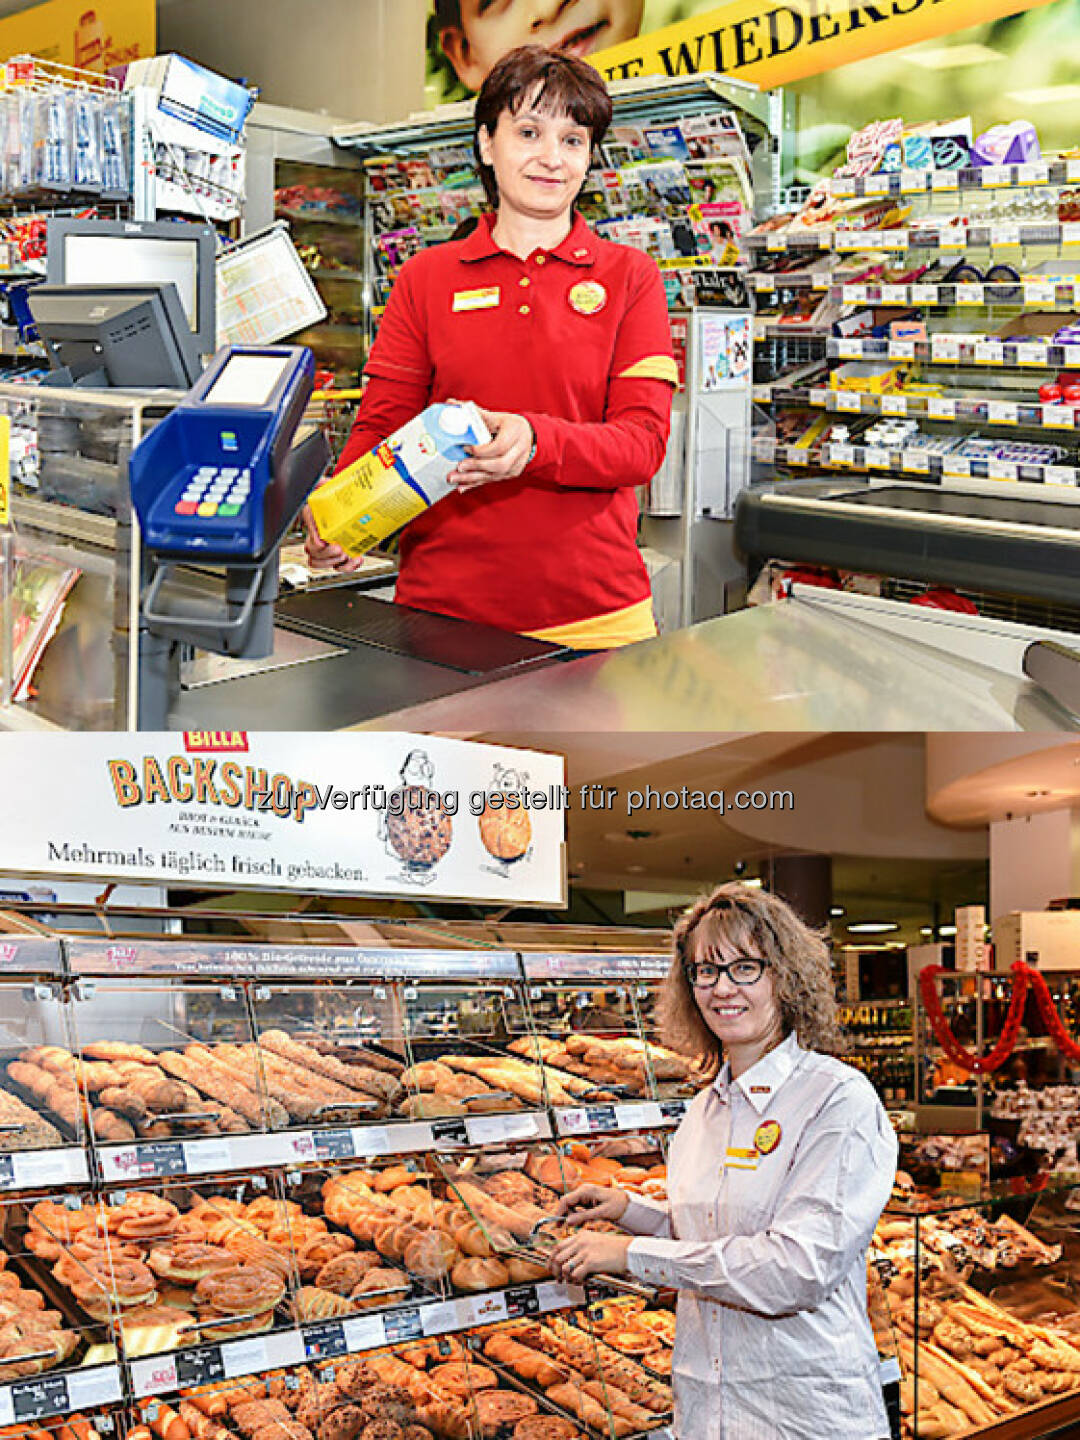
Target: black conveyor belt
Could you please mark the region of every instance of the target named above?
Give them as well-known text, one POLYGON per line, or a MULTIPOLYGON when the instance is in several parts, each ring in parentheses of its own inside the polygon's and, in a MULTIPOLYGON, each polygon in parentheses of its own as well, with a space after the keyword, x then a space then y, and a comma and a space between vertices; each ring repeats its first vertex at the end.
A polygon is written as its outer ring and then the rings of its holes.
POLYGON ((735 520, 736 541, 747 557, 817 564, 958 587, 1080 605, 1080 506, 1058 501, 959 491, 927 485, 863 485, 836 483, 795 482, 745 490, 738 498, 735 520))

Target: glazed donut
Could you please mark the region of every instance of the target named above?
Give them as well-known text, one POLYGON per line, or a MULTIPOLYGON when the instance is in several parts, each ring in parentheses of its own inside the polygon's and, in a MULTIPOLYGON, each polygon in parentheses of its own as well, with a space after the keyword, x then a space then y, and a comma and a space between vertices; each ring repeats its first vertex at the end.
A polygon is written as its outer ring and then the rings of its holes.
POLYGON ((481 1390, 497 1386, 498 1380, 494 1372, 481 1364, 473 1362, 450 1362, 437 1365, 430 1373, 432 1382, 450 1393, 463 1398, 468 1396, 473 1390, 481 1390))
POLYGON ((128 1214, 115 1225, 115 1233, 120 1239, 140 1242, 149 1242, 174 1235, 178 1227, 179 1221, 178 1215, 159 1212, 128 1214))
POLYGON ((180 1212, 176 1205, 163 1196, 149 1192, 130 1193, 117 1214, 132 1216, 167 1215, 174 1219, 178 1219, 180 1212))
POLYGON ((181 1242, 166 1246, 156 1246, 151 1249, 147 1261, 150 1268, 161 1278, 180 1284, 195 1284, 206 1276, 221 1274, 236 1269, 240 1263, 234 1255, 225 1248, 198 1242, 181 1242))
POLYGON ((284 1296, 286 1287, 283 1279, 273 1271, 242 1265, 226 1273, 205 1275, 197 1284, 195 1294, 197 1303, 208 1307, 218 1314, 248 1316, 271 1312, 284 1296))
POLYGON ((460 1259, 453 1267, 451 1273, 451 1281, 456 1288, 468 1291, 480 1291, 504 1287, 509 1283, 510 1276, 507 1268, 499 1259, 474 1257, 460 1259))
POLYGON ((109 1313, 110 1299, 121 1307, 153 1305, 158 1300, 154 1274, 141 1261, 103 1256, 82 1262, 81 1272, 67 1284, 80 1305, 95 1318, 103 1318, 109 1313))

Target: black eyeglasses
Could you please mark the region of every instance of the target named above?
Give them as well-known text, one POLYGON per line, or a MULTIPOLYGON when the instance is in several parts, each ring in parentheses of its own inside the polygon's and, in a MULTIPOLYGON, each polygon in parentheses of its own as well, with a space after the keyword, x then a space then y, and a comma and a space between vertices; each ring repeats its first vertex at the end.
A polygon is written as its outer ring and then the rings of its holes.
POLYGON ((722 974, 736 986, 751 986, 760 979, 766 968, 766 961, 758 957, 739 957, 725 964, 713 961, 687 962, 686 971, 689 982, 693 988, 706 989, 714 988, 722 974))

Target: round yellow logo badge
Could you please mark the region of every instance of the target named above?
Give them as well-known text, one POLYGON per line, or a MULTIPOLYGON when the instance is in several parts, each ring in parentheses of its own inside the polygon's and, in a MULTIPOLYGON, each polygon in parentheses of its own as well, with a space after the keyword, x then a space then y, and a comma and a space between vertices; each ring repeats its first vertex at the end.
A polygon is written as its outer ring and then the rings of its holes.
POLYGON ((575 284, 569 292, 569 303, 576 312, 586 316, 596 314, 604 308, 607 302, 607 292, 604 286, 598 282, 586 281, 575 284))
POLYGON ((773 1120, 762 1123, 757 1129, 754 1136, 755 1146, 760 1155, 768 1155, 776 1149, 780 1141, 782 1132, 779 1122, 773 1120))

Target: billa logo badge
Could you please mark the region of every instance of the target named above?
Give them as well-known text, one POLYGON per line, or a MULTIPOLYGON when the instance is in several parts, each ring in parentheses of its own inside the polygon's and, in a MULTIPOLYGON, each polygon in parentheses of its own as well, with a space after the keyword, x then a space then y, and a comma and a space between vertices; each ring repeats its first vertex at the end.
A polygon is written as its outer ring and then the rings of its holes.
POLYGON ((185 751, 190 754, 247 752, 248 748, 247 732, 204 731, 184 732, 185 751))
POLYGON ((586 316, 596 314, 604 308, 607 302, 607 292, 604 286, 598 282, 586 281, 574 285, 569 293, 569 303, 576 312, 586 316))
POLYGON ((780 1141, 782 1133, 780 1123, 774 1120, 764 1122, 757 1128, 754 1138, 755 1146, 759 1154, 768 1155, 776 1149, 780 1141))

